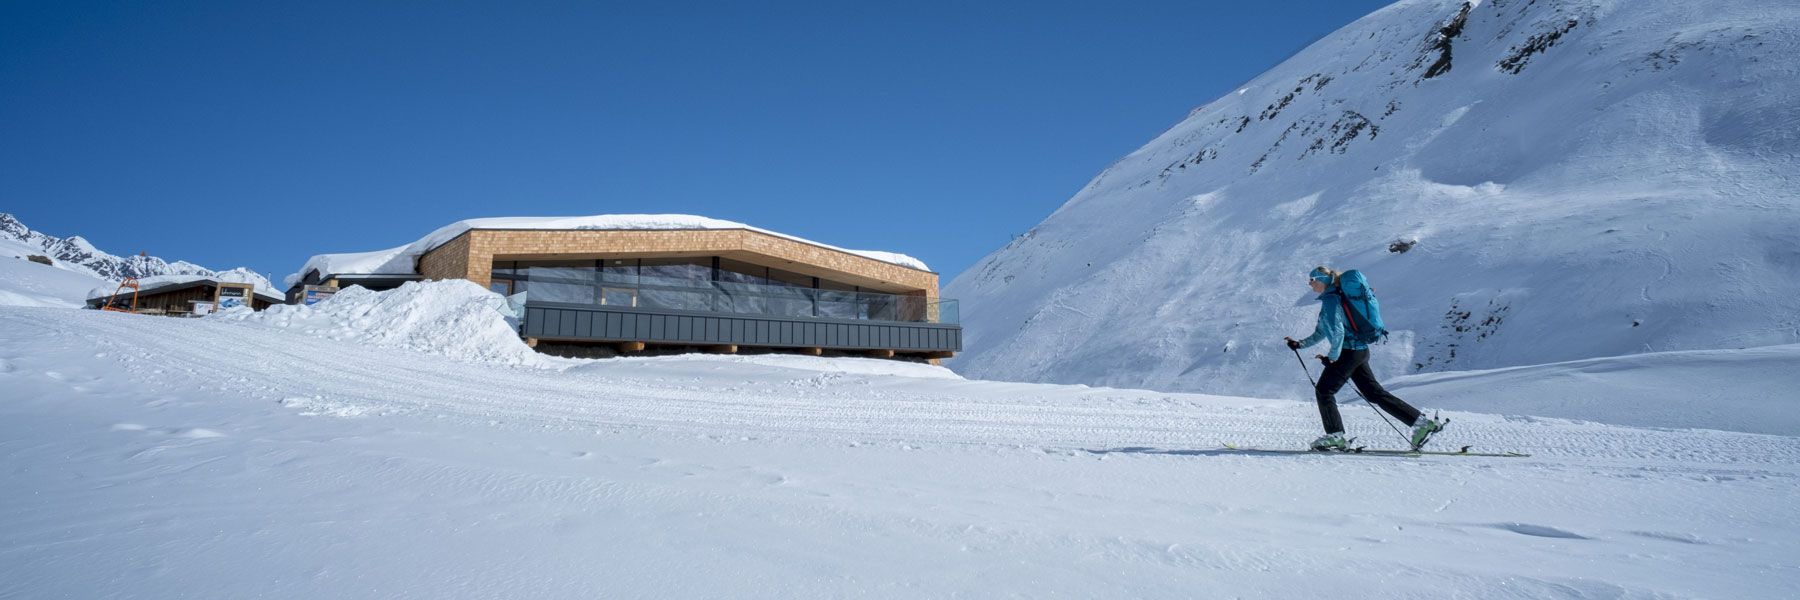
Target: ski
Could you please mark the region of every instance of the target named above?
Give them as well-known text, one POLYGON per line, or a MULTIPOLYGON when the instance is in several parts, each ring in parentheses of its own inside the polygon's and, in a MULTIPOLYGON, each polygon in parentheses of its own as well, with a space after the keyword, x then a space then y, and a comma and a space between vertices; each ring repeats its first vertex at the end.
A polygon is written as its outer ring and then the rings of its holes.
POLYGON ((1232 452, 1253 453, 1293 454, 1299 455, 1318 454, 1322 455, 1345 454, 1380 456, 1460 456, 1483 457, 1530 457, 1530 454, 1510 451, 1500 452, 1482 452, 1472 451, 1470 446, 1465 446, 1456 451, 1410 450, 1381 449, 1358 447, 1340 451, 1319 451, 1303 449, 1272 449, 1236 446, 1232 444, 1222 444, 1224 449, 1232 452))

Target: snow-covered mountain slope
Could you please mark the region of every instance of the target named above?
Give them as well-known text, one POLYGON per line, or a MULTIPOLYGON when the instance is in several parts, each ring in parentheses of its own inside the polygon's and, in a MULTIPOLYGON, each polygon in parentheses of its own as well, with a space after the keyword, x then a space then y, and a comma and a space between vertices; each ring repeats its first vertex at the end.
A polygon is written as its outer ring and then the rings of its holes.
POLYGON ((175 275, 196 275, 255 284, 259 290, 273 290, 274 286, 262 275, 241 267, 223 271, 217 271, 183 261, 168 262, 159 257, 138 255, 121 257, 100 250, 80 236, 60 238, 32 230, 9 213, 0 213, 0 256, 44 255, 52 259, 57 267, 115 283, 127 277, 145 277, 175 275))
MULTIPOLYGON (((1794 597, 1800 594, 1800 518, 1790 499, 1800 492, 1800 449, 1787 437, 1699 430, 1658 430, 1458 412, 1439 444, 1531 451, 1531 458, 1216 455, 1220 442, 1292 447, 1315 434, 1318 415, 1304 402, 887 375, 845 366, 892 361, 681 357, 517 365, 465 353, 430 354, 379 341, 382 328, 429 328, 426 312, 462 310, 414 296, 411 309, 349 296, 369 312, 362 335, 331 334, 355 319, 286 320, 172 319, 87 311, 0 307, 0 574, 0 597, 586 598, 597 597, 1184 597, 1372 597, 1393 598, 1794 597)), ((1372 416, 1344 411, 1352 431, 1374 441, 1388 432, 1372 416)))
POLYGON ((944 294, 961 300, 967 351, 950 365, 971 377, 1257 394, 1290 393, 1303 378, 1280 337, 1309 334, 1317 310, 1305 288, 1305 271, 1318 264, 1365 270, 1380 295, 1393 341, 1376 349, 1376 370, 1388 374, 1494 368, 1657 351, 1733 348, 1800 342, 1800 58, 1800 3, 1755 1, 1591 0, 1406 0, 1348 25, 1239 89, 1196 110, 1161 136, 1107 168, 1044 222, 957 277, 944 294))
POLYGON ((1426 407, 1589 420, 1628 425, 1660 427, 1689 427, 1800 436, 1800 412, 1795 405, 1800 383, 1800 345, 1781 345, 1735 350, 1661 352, 1482 371, 1418 374, 1394 379, 1387 387, 1408 401, 1426 407))
POLYGON ((5 254, 6 248, 0 246, 0 305, 75 308, 82 307, 90 289, 107 283, 91 275, 32 262, 5 254))

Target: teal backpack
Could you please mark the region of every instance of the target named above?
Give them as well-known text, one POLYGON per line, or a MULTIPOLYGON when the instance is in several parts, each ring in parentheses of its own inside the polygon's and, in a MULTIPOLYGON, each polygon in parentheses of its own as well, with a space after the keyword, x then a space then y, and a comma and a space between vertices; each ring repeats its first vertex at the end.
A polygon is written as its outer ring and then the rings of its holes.
POLYGON ((1347 270, 1340 275, 1338 300, 1346 317, 1346 338, 1364 344, 1370 344, 1383 340, 1388 334, 1380 314, 1379 304, 1365 276, 1359 270, 1347 270))

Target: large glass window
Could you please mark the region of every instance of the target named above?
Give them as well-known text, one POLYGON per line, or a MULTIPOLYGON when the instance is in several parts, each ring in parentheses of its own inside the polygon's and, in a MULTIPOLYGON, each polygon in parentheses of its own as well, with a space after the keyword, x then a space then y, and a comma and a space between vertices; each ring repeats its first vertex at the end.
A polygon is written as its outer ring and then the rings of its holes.
POLYGON ((614 306, 625 306, 634 307, 639 305, 639 290, 634 287, 617 287, 603 286, 601 289, 600 304, 614 306))
POLYGON ((711 261, 706 258, 648 258, 640 260, 639 279, 641 284, 647 286, 692 287, 706 287, 711 279, 711 261))
POLYGON ((817 312, 819 317, 845 319, 854 319, 861 318, 862 312, 857 301, 857 287, 828 280, 821 280, 816 295, 818 302, 817 312))
POLYGON ((880 293, 803 274, 721 257, 681 257, 673 258, 616 258, 549 261, 494 261, 493 288, 498 293, 515 295, 529 287, 531 301, 637 307, 692 311, 774 315, 786 317, 916 321, 936 321, 942 313, 938 303, 926 301, 925 297, 880 293))
POLYGON ((606 259, 601 261, 602 282, 634 286, 639 284, 639 259, 606 259))
POLYGON ((707 257, 685 257, 681 258, 647 258, 640 261, 638 280, 640 289, 638 298, 639 306, 680 310, 708 311, 714 310, 710 286, 712 275, 711 259, 707 257))
POLYGON ((753 264, 727 258, 721 258, 719 262, 719 281, 730 283, 752 285, 766 285, 768 281, 767 276, 768 268, 753 264))
POLYGON ((596 270, 592 267, 545 267, 533 266, 528 269, 531 300, 541 302, 578 303, 592 304, 597 302, 599 284, 596 280, 596 270))

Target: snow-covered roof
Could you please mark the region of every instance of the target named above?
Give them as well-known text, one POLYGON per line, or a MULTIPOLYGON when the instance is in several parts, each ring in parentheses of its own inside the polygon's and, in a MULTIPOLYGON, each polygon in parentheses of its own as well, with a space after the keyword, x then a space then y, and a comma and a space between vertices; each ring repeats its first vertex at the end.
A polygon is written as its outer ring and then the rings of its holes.
POLYGON ((415 262, 419 256, 471 230, 480 229, 587 230, 640 230, 745 229, 928 272, 930 267, 918 259, 902 254, 879 251, 845 249, 736 222, 691 215, 671 214, 619 214, 569 217, 499 217, 462 220, 440 228, 410 244, 386 250, 356 253, 322 254, 311 257, 299 271, 284 278, 283 285, 290 288, 315 268, 323 275, 409 275, 415 273, 415 262))
POLYGON ((284 278, 283 285, 290 289, 310 272, 316 269, 323 275, 411 275, 415 273, 414 266, 417 254, 407 252, 411 244, 383 250, 353 253, 322 254, 311 257, 299 271, 284 278))
MULTIPOLYGON (((273 302, 283 302, 285 298, 281 293, 268 286, 268 282, 257 276, 254 281, 238 272, 219 272, 216 276, 196 275, 165 275, 146 277, 138 279, 140 293, 146 293, 161 288, 197 283, 216 284, 220 282, 235 283, 254 283, 254 293, 263 299, 273 302)), ((96 287, 89 291, 87 299, 92 300, 113 295, 119 289, 115 283, 104 286, 96 287)))

